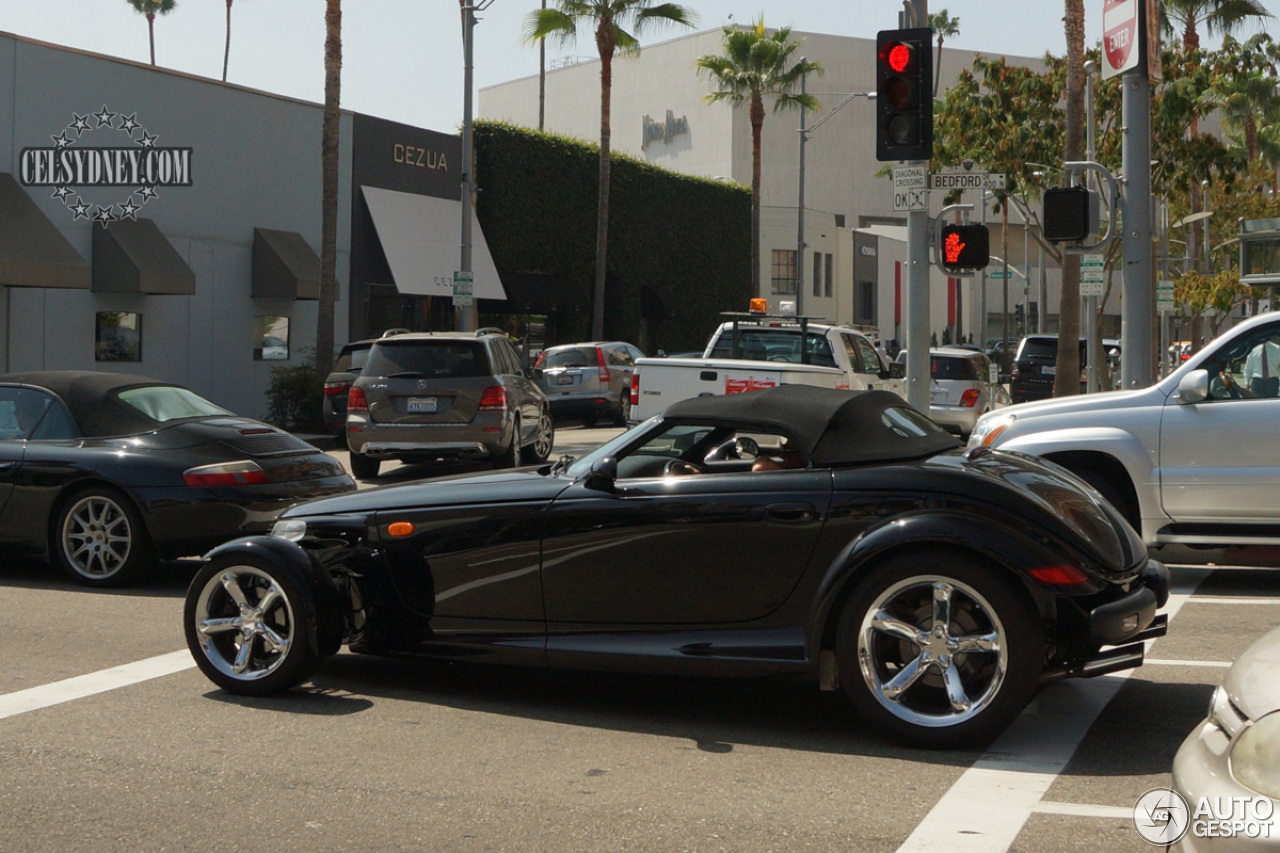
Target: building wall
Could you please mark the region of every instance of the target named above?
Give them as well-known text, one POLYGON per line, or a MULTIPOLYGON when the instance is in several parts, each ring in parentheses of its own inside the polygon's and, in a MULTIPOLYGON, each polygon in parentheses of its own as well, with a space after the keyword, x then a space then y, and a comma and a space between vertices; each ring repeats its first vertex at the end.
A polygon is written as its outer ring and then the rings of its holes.
MULTIPOLYGON (((238 413, 262 418, 268 409, 265 396, 272 366, 299 363, 315 340, 317 302, 251 298, 251 258, 254 227, 298 232, 318 254, 320 246, 320 142, 323 107, 153 67, 0 35, 0 170, 17 175, 22 148, 44 147, 77 116, 107 108, 112 112, 131 115, 164 146, 192 147, 192 186, 163 188, 139 215, 153 220, 197 276, 194 296, 118 294, 87 291, 4 287, 7 315, 0 324, 0 369, 99 369, 142 374, 183 384, 238 413), (134 310, 142 315, 142 362, 94 363, 94 327, 96 311, 134 310), (254 361, 254 318, 265 314, 290 317, 290 361, 254 361)), ((91 261, 92 229, 87 220, 74 221, 70 212, 44 188, 23 188, 87 261, 91 261)), ((349 232, 351 115, 342 115, 338 288, 345 293, 349 232)), ((128 145, 123 133, 102 128, 83 135, 83 145, 128 145)), ((86 201, 124 201, 124 189, 82 189, 86 201)), ((339 341, 347 325, 348 300, 341 297, 336 307, 339 341)))
MULTIPOLYGON (((875 39, 795 32, 792 38, 804 40, 796 55, 823 63, 823 75, 811 75, 806 87, 823 106, 806 121, 813 130, 805 147, 805 292, 800 298, 802 312, 843 322, 853 321, 853 228, 866 221, 905 221, 905 214, 894 211, 890 179, 876 174, 885 165, 875 159, 875 103, 857 96, 834 112, 848 94, 875 90, 875 39), (833 255, 835 290, 831 298, 811 295, 814 252, 833 255)), ((637 57, 614 59, 611 123, 612 149, 677 171, 752 183, 752 139, 747 109, 703 100, 714 88, 711 80, 698 74, 695 65, 698 56, 722 53, 722 30, 716 29, 687 35, 645 47, 637 57), (644 146, 644 116, 665 122, 668 109, 675 119, 687 118, 688 131, 644 146)), ((760 293, 775 310, 781 298, 770 290, 772 251, 797 248, 799 185, 799 116, 797 112, 774 113, 769 102, 762 135, 760 293)), ((598 59, 547 71, 546 130, 596 142, 600 139, 598 59)), ((538 78, 534 76, 480 89, 477 113, 484 117, 536 128, 538 112, 538 78)), ((892 337, 893 267, 880 263, 875 277, 876 311, 886 339, 892 337)), ((943 86, 973 64, 973 52, 943 48, 941 64, 943 86)), ((945 276, 938 274, 930 326, 941 337, 947 321, 945 276)), ((1021 261, 1021 232, 1009 260, 1021 261)), ((1009 57, 1010 62, 1038 66, 1036 59, 1009 57)))

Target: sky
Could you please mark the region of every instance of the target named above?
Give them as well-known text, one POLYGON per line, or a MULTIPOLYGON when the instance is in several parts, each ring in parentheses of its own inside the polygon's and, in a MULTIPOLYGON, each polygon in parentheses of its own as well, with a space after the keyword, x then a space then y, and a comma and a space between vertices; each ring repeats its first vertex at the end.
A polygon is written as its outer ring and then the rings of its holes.
MULTIPOLYGON (((456 0, 347 0, 343 5, 342 108, 444 132, 460 128, 463 110, 463 57, 460 16, 456 0)), ((324 0, 233 0, 228 82, 318 103, 323 101, 324 0)), ((70 47, 148 63, 147 21, 123 0, 0 0, 0 31, 70 47)), ((946 45, 962 49, 1028 56, 1064 53, 1063 0, 933 0, 928 8, 960 19, 960 34, 946 45)), ((896 28, 901 2, 889 0, 685 0, 698 15, 697 31, 763 18, 769 27, 791 26, 794 31, 873 38, 877 30, 896 28)), ((221 79, 226 31, 226 4, 220 0, 178 0, 174 11, 155 20, 156 60, 160 66, 214 79, 221 79)), ((521 43, 526 17, 539 0, 490 0, 475 31, 474 75, 477 88, 538 74, 538 47, 521 43)), ((584 30, 570 47, 548 46, 548 60, 596 56, 593 36, 584 30)), ((1087 44, 1101 40, 1102 0, 1085 0, 1087 44)), ((645 44, 670 39, 685 31, 665 28, 642 40, 645 44)), ((1280 0, 1265 0, 1272 13, 1280 13, 1280 0)))

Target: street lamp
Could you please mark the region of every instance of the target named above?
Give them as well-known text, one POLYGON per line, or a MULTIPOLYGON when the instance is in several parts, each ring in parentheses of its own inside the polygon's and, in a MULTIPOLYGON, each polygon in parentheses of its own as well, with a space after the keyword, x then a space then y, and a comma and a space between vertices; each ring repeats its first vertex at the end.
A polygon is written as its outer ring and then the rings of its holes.
MULTIPOLYGON (((463 19, 464 65, 464 107, 462 136, 461 225, 461 237, 460 278, 466 281, 472 271, 472 203, 474 179, 472 174, 473 148, 473 119, 472 115, 474 32, 476 13, 487 10, 495 0, 459 0, 463 19)), ((473 293, 464 305, 457 309, 457 326, 460 331, 475 331, 478 327, 478 315, 473 293)))
MULTIPOLYGON (((806 164, 805 153, 809 135, 855 98, 862 97, 873 100, 877 97, 875 92, 855 92, 854 93, 820 93, 825 96, 833 96, 843 94, 844 99, 824 115, 811 127, 806 126, 807 110, 802 103, 799 129, 798 208, 796 267, 796 314, 803 317, 803 303, 805 256, 805 216, 806 164)), ((807 95, 807 71, 801 74, 801 98, 807 95)), ((807 65, 807 58, 801 57, 800 62, 801 66, 807 65)))

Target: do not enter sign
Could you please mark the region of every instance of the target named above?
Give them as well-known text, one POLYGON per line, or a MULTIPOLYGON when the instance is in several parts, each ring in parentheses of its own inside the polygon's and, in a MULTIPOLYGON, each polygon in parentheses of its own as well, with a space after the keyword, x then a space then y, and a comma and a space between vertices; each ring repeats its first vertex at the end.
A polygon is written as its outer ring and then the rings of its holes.
POLYGON ((1104 0, 1103 25, 1103 53, 1104 59, 1103 78, 1106 79, 1138 66, 1140 57, 1139 42, 1139 17, 1138 0, 1104 0))

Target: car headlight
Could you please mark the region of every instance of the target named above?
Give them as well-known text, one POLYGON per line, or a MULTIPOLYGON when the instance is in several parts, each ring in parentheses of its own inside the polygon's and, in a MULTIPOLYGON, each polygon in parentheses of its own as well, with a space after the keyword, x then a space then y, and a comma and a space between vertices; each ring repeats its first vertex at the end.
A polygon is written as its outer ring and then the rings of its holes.
POLYGON ((995 441, 1016 419, 1016 415, 996 413, 981 417, 970 435, 968 446, 992 445, 995 441))
POLYGON ((1258 792, 1274 799, 1280 799, 1280 711, 1267 714, 1245 729, 1233 744, 1230 757, 1230 769, 1236 780, 1258 792))
POLYGON ((270 536, 296 542, 304 538, 307 529, 306 522, 301 519, 282 519, 274 523, 270 536))

